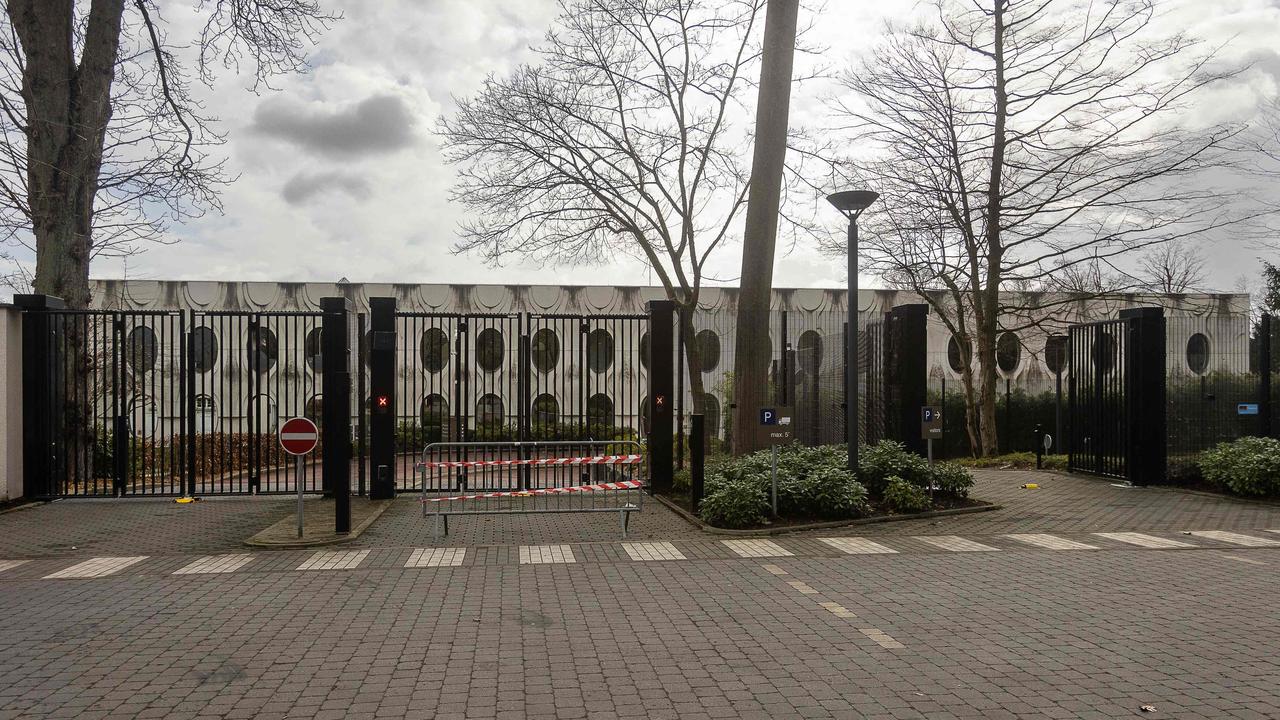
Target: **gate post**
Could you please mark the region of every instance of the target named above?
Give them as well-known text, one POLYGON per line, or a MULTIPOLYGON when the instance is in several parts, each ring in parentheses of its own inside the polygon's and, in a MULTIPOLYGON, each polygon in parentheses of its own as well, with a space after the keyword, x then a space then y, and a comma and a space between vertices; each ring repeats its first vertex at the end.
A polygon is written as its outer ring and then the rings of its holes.
POLYGON ((920 408, 927 404, 927 322, 929 307, 926 303, 895 306, 889 314, 887 383, 892 389, 893 402, 886 410, 886 421, 891 438, 900 441, 911 451, 923 456, 926 450, 919 428, 920 408))
POLYGON ((1162 482, 1166 475, 1166 324, 1162 307, 1140 307, 1120 311, 1119 317, 1126 321, 1129 343, 1125 351, 1127 432, 1128 436, 1127 463, 1128 480, 1137 486, 1162 482))
POLYGON ((1259 337, 1260 407, 1260 420, 1259 435, 1263 437, 1272 437, 1272 404, 1271 399, 1272 345, 1272 316, 1268 313, 1263 313, 1260 322, 1259 337))
POLYGON ((351 384, 350 359, 350 338, 352 301, 344 297, 327 297, 321 299, 322 320, 322 387, 321 430, 323 443, 322 460, 322 485, 326 492, 335 498, 335 533, 346 533, 350 531, 351 420, 350 405, 351 384))
POLYGON ((26 499, 48 498, 56 494, 54 485, 52 456, 54 441, 53 419, 58 413, 52 411, 60 400, 55 397, 51 347, 52 323, 48 311, 62 309, 66 306, 62 299, 53 296, 20 294, 14 296, 14 304, 22 310, 23 444, 23 494, 26 499))
POLYGON ((675 302, 668 300, 656 300, 648 302, 649 324, 649 399, 651 418, 648 442, 651 474, 650 492, 671 493, 673 480, 673 400, 674 380, 673 363, 675 311, 675 302))
POLYGON ((373 400, 370 422, 370 455, 373 472, 370 487, 370 499, 392 499, 395 495, 395 442, 396 404, 394 376, 396 371, 395 364, 396 330, 395 325, 396 299, 392 297, 374 297, 369 299, 372 340, 369 350, 370 366, 370 388, 373 400))

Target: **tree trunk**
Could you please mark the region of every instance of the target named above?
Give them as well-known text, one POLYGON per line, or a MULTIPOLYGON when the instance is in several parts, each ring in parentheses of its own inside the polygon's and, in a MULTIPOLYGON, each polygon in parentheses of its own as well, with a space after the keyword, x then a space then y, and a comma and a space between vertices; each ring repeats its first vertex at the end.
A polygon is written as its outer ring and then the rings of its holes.
POLYGON ((11 0, 8 4, 8 15, 21 44, 24 64, 22 90, 25 107, 29 201, 36 244, 36 270, 33 285, 34 292, 62 297, 70 308, 84 308, 89 302, 88 276, 91 253, 92 218, 107 124, 111 117, 110 94, 118 52, 124 0, 93 0, 85 27, 83 50, 79 64, 75 62, 73 32, 75 20, 73 0, 11 0))
MULTIPOLYGON (((768 372, 772 351, 771 344, 759 340, 768 337, 773 268, 781 189, 785 160, 793 63, 799 0, 770 0, 767 7, 761 73, 756 113, 756 136, 743 242, 740 290, 737 307, 734 374, 735 397, 734 424, 736 428, 751 428, 754 424, 759 391, 768 385, 768 372)), ((733 441, 733 453, 741 455, 757 449, 754 432, 737 432, 733 441)))

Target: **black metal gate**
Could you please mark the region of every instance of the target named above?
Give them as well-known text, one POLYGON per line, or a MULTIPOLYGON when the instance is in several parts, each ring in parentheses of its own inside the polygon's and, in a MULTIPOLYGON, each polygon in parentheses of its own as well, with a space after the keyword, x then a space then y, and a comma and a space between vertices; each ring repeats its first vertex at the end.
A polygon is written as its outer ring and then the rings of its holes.
POLYGON ((1166 470, 1166 324, 1161 308, 1135 308, 1122 311, 1118 319, 1071 326, 1069 330, 1068 469, 1128 480, 1137 484, 1162 481, 1166 470))
MULTIPOLYGON (((641 341, 648 315, 458 314, 396 312, 397 372, 395 456, 397 488, 420 489, 420 480, 413 468, 426 445, 436 442, 487 442, 634 439, 639 436, 645 396, 642 380, 641 341)), ((494 473, 482 481, 470 480, 470 489, 506 489, 519 483, 518 473, 494 473)), ((431 480, 450 486, 465 482, 465 472, 431 480)))
POLYGON ((1127 479, 1129 406, 1127 389, 1126 358, 1129 347, 1128 321, 1123 320, 1109 320, 1070 327, 1069 332, 1069 464, 1070 470, 1127 479))

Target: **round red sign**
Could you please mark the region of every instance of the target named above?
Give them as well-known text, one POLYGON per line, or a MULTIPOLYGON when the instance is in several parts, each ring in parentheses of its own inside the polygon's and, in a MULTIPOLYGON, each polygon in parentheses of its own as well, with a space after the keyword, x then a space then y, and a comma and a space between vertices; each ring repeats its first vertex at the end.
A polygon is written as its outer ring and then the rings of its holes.
POLYGON ((279 437, 282 448, 288 453, 294 455, 304 455, 311 452, 317 444, 319 435, 316 425, 307 418, 293 418, 286 421, 280 428, 279 437))

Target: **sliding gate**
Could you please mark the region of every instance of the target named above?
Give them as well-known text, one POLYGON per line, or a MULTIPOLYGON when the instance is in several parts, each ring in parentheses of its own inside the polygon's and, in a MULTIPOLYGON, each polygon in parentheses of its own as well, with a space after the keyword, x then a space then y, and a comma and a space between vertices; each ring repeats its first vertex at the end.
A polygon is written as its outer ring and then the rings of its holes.
MULTIPOLYGON (((490 450, 448 449, 448 460, 475 460, 474 452, 486 452, 484 459, 514 459, 515 450, 500 452, 492 449, 511 442, 634 440, 639 439, 645 396, 640 347, 648 315, 458 314, 396 312, 396 400, 395 475, 398 489, 421 489, 421 478, 414 469, 425 447, 440 442, 490 443, 490 450)), ((427 476, 428 488, 513 489, 521 487, 521 474, 516 468, 490 468, 438 470, 427 476)))

